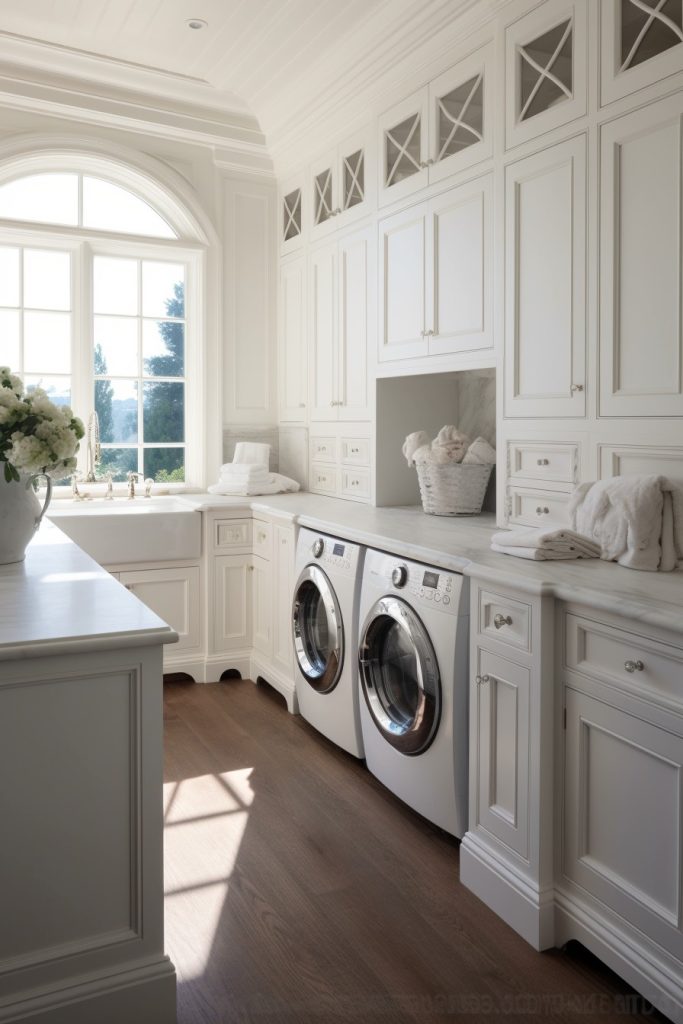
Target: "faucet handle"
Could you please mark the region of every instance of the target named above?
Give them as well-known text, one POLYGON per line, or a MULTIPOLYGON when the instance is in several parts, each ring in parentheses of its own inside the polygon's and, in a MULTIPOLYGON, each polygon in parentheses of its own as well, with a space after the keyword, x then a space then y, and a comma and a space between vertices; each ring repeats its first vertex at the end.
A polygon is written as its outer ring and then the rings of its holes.
POLYGON ((145 498, 150 498, 151 494, 152 488, 155 482, 153 478, 144 478, 145 495, 144 493, 145 498))

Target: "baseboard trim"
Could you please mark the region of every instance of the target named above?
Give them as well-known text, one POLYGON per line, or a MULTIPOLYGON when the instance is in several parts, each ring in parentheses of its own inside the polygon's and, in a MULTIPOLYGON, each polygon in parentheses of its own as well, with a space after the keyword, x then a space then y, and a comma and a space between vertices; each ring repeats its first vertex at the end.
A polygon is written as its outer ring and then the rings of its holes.
POLYGON ((298 714, 299 710, 294 681, 276 668, 270 662, 256 654, 252 654, 250 672, 250 677, 255 681, 260 676, 285 698, 289 712, 293 714, 298 714))

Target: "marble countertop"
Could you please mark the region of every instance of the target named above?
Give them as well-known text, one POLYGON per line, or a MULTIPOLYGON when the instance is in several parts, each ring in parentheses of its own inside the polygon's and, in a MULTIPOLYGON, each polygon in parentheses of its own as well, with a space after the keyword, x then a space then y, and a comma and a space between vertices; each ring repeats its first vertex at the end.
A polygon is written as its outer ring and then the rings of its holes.
POLYGON ((95 650, 169 643, 177 640, 177 633, 116 581, 54 525, 45 521, 27 549, 26 561, 0 566, 0 661, 13 660, 95 650))
POLYGON ((199 510, 238 514, 241 509, 281 516, 299 524, 401 556, 536 594, 550 594, 558 598, 639 620, 647 624, 683 633, 683 569, 668 573, 641 572, 596 559, 556 562, 534 562, 490 551, 490 538, 497 529, 493 514, 459 518, 427 516, 420 507, 379 508, 349 501, 300 492, 300 493, 248 498, 225 497, 207 494, 185 495, 183 499, 199 510))

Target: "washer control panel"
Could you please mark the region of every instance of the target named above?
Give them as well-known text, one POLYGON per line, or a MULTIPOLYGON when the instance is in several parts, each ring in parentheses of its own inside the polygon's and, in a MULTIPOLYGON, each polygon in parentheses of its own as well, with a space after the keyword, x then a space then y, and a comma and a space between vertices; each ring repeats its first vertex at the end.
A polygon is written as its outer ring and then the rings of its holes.
POLYGON ((310 535, 307 539, 307 550, 309 554, 308 561, 314 561, 329 570, 349 572, 355 571, 358 560, 359 549, 358 545, 324 535, 318 535, 310 531, 310 535))
POLYGON ((458 573, 397 559, 397 557, 374 552, 366 556, 366 571, 375 581, 375 585, 383 587, 385 593, 400 594, 416 607, 431 607, 446 612, 456 612, 459 607, 464 578, 458 573))

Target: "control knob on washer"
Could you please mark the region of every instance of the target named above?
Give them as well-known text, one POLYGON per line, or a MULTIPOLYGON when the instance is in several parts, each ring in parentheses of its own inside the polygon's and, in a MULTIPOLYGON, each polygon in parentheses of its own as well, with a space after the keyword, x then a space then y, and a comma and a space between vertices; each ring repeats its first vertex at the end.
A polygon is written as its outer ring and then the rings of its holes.
POLYGON ((398 589, 402 588, 406 585, 408 574, 407 569, 405 565, 398 565, 393 569, 391 578, 394 585, 398 589))
POLYGON ((324 542, 322 538, 317 538, 314 542, 312 546, 312 550, 313 554, 316 558, 320 558, 323 553, 324 549, 324 542))

